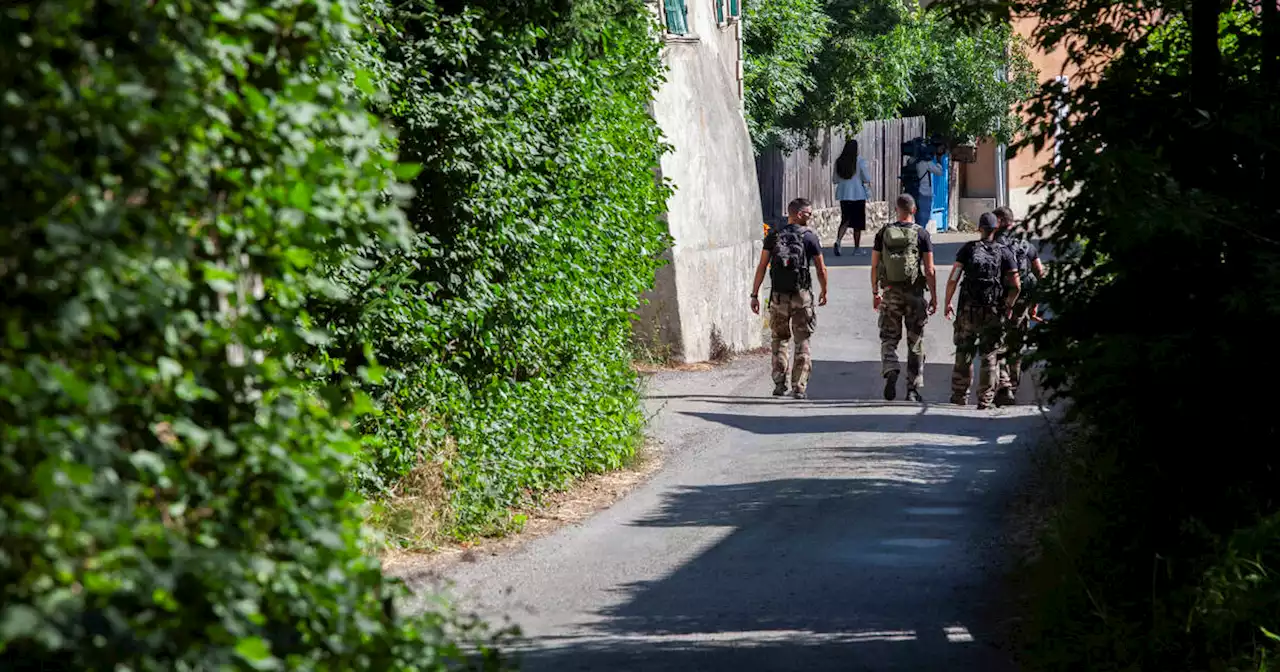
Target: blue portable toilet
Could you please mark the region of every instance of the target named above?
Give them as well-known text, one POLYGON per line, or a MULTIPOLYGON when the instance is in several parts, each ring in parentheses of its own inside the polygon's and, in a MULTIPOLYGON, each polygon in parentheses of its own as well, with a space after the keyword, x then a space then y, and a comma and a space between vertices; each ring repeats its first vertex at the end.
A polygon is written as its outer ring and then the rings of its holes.
POLYGON ((945 153, 941 158, 942 174, 934 177, 930 219, 931 227, 935 232, 944 232, 949 230, 949 187, 951 156, 945 153))

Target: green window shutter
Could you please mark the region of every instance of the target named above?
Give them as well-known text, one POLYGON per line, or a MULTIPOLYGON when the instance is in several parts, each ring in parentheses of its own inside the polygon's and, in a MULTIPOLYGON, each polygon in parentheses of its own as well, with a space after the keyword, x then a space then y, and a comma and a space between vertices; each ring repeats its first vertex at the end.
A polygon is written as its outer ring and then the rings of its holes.
POLYGON ((735 18, 740 17, 740 0, 729 0, 729 15, 735 18))
POLYGON ((680 35, 687 34, 688 30, 685 0, 664 0, 665 11, 666 15, 668 32, 680 35))
POLYGON ((725 0, 716 0, 717 24, 724 24, 726 20, 725 13, 725 0))

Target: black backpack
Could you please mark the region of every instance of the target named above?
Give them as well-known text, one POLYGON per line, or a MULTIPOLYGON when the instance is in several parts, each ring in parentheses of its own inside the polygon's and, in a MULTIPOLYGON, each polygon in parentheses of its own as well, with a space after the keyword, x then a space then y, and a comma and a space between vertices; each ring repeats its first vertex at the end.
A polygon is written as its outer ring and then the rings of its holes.
POLYGON ((988 307, 998 307, 1004 296, 1003 274, 1001 270, 1001 257, 1005 250, 1004 246, 990 241, 976 241, 968 263, 964 267, 964 275, 961 288, 961 295, 966 305, 988 307))
MULTIPOLYGON (((902 185, 902 192, 913 195, 919 194, 922 181, 928 179, 930 174, 919 175, 917 169, 918 159, 914 159, 907 162, 900 172, 899 179, 902 185)), ((925 205, 917 203, 917 208, 923 209, 925 205)))
POLYGON ((805 229, 794 224, 788 224, 778 229, 774 247, 771 253, 770 263, 772 291, 783 292, 811 289, 811 279, 809 271, 809 259, 806 253, 804 242, 805 229))
POLYGON ((1032 267, 1031 261, 1033 249, 1033 245, 1029 240, 1015 239, 1010 245, 1015 257, 1016 265, 1019 273, 1020 283, 1024 291, 1029 291, 1034 288, 1039 278, 1032 267))

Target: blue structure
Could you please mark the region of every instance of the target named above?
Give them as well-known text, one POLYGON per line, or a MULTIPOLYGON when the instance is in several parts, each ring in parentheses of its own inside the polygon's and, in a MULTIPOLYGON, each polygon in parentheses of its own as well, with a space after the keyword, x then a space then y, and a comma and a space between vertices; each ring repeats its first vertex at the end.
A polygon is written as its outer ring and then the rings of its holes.
POLYGON ((949 154, 941 156, 942 175, 933 176, 933 197, 931 208, 930 220, 937 232, 947 231, 949 227, 949 186, 951 158, 949 154))

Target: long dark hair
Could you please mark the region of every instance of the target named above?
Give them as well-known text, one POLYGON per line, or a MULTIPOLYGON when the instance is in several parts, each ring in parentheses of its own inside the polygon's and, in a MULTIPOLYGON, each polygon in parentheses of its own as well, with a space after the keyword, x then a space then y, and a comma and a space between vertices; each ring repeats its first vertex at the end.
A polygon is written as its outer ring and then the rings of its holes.
POLYGON ((853 178, 856 170, 856 162, 858 155, 858 144, 856 139, 851 139, 846 142, 842 151, 835 164, 836 172, 839 177, 846 180, 853 178))

